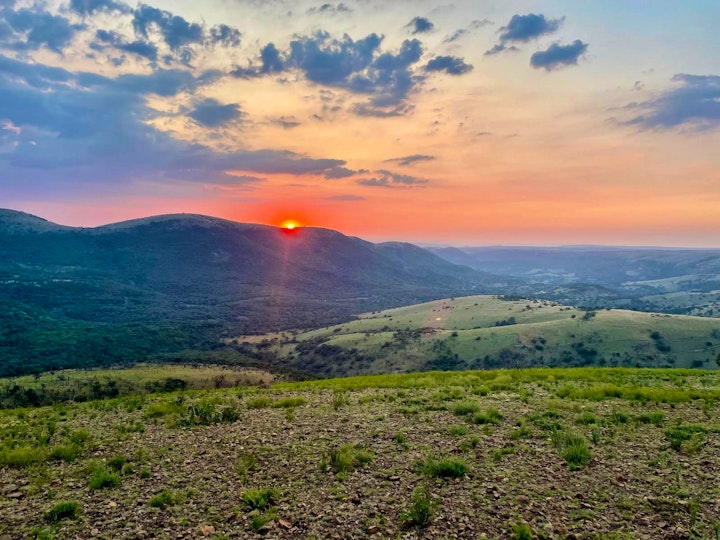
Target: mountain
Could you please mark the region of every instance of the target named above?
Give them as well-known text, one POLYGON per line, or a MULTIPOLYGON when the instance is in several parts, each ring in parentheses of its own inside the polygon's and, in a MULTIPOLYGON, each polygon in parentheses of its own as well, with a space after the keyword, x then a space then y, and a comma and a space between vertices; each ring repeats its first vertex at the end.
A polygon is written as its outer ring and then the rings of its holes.
POLYGON ((682 314, 720 317, 720 249, 649 248, 588 246, 534 247, 489 246, 491 247, 429 248, 432 252, 455 264, 461 264, 480 271, 511 276, 526 283, 516 290, 517 294, 547 298, 566 303, 607 307, 617 307, 682 314))
MULTIPOLYGON (((247 333, 297 327, 307 328, 347 320, 352 314, 444 297, 487 291, 489 287, 504 283, 503 279, 450 263, 416 246, 402 243, 375 244, 330 230, 318 228, 302 228, 290 231, 264 225, 240 223, 199 215, 165 215, 91 228, 64 227, 18 211, 0 210, 0 302, 30 322, 15 329, 13 335, 0 342, 0 357, 19 352, 6 343, 33 340, 33 334, 47 330, 59 338, 64 333, 86 335, 89 327, 106 329, 113 344, 137 339, 137 325, 151 325, 155 328, 181 327, 197 335, 197 343, 206 343, 225 333, 247 333)), ((132 354, 141 356, 159 349, 151 345, 132 354)), ((182 348, 193 345, 184 337, 182 348)))

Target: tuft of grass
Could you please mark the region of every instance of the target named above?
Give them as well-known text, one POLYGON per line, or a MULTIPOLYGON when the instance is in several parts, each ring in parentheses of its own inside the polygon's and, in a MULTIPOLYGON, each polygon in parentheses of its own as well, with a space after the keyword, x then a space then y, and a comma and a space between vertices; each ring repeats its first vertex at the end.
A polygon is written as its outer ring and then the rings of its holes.
POLYGON ((448 429, 449 434, 452 436, 456 437, 463 436, 467 434, 467 429, 465 426, 459 425, 451 425, 448 429))
POLYGON ((597 419, 595 414, 589 411, 586 411, 579 415, 574 419, 576 424, 584 425, 597 424, 597 419))
POLYGON ((345 406, 349 405, 350 401, 348 393, 345 391, 337 391, 333 393, 332 402, 332 406, 334 410, 338 410, 345 406))
POLYGON ((260 396, 250 400, 246 403, 247 409, 260 409, 267 408, 273 405, 274 401, 270 398, 266 396, 260 396))
POLYGON ((279 519, 279 516, 276 508, 273 507, 263 514, 258 513, 252 516, 251 521, 251 527, 254 532, 258 532, 266 525, 270 522, 279 519))
POLYGON ((41 447, 17 447, 13 448, 4 448, 0 449, 0 467, 24 468, 34 464, 44 462, 47 458, 46 450, 41 447))
POLYGON ((373 454, 366 450, 360 445, 352 445, 346 444, 330 452, 329 460, 329 464, 335 473, 340 473, 349 472, 355 468, 363 466, 371 462, 373 458, 373 454))
POLYGON ((271 502, 276 502, 279 495, 278 490, 269 488, 262 488, 260 489, 250 489, 243 492, 241 498, 246 505, 255 510, 263 510, 268 507, 271 502))
POLYGON ((554 446, 569 465, 571 470, 576 470, 589 464, 592 458, 592 454, 588 448, 587 441, 584 437, 564 430, 557 430, 552 433, 551 439, 554 446))
POLYGON ((529 525, 525 523, 516 523, 513 527, 513 533, 510 538, 512 540, 533 540, 533 534, 531 529, 529 525))
POLYGON ((171 506, 179 502, 179 497, 175 494, 171 492, 166 489, 164 489, 154 496, 148 501, 148 505, 155 508, 166 508, 167 506, 171 506))
POLYGON ((400 515, 406 525, 412 525, 418 528, 426 528, 430 523, 438 505, 437 501, 433 499, 427 487, 419 487, 414 490, 411 504, 409 509, 400 515))
POLYGON ((423 473, 433 477, 446 478, 458 478, 463 476, 468 472, 469 468, 464 459, 458 458, 444 458, 436 459, 429 455, 425 461, 418 463, 418 470, 423 473))
POLYGON ((408 449, 407 439, 406 434, 402 432, 398 432, 395 436, 394 439, 398 446, 404 450, 408 449))
POLYGON ((50 453, 50 457, 55 460, 60 461, 71 462, 76 460, 82 452, 82 448, 75 444, 64 444, 66 445, 55 446, 50 453))
POLYGON ((511 432, 510 437, 513 440, 526 439, 532 437, 532 429, 524 424, 519 426, 511 432))
POLYGON ((643 413, 635 416, 635 421, 641 423, 646 424, 650 424, 658 426, 663 424, 664 418, 664 413, 661 411, 654 411, 647 413, 643 413))
POLYGON ((472 419, 475 424, 496 424, 500 423, 503 418, 502 414, 496 409, 492 408, 483 412, 479 411, 475 412, 472 419))
POLYGON ((89 437, 89 432, 85 430, 80 429, 75 431, 70 435, 69 440, 72 444, 80 446, 84 445, 88 441, 89 437))
POLYGON ((75 519, 79 516, 80 508, 80 504, 76 501, 61 501, 55 505, 44 514, 45 520, 51 523, 57 523, 64 519, 75 519))
POLYGON ((684 448, 689 453, 694 453, 699 450, 705 441, 704 434, 705 428, 693 425, 681 425, 673 428, 666 429, 664 433, 672 449, 679 452, 684 448))
POLYGON ((93 490, 114 488, 118 486, 120 482, 120 477, 118 473, 112 472, 105 465, 97 465, 92 467, 90 476, 88 480, 88 487, 93 490))
POLYGON ((466 416, 474 414, 479 412, 479 407, 476 403, 472 402, 461 402, 456 404, 453 408, 453 413, 458 416, 466 416))
POLYGON ((239 456, 236 460, 234 464, 234 470, 238 477, 242 482, 246 482, 248 478, 248 473, 255 469, 257 462, 257 458, 251 453, 247 453, 239 456))
POLYGON ((278 408, 294 408, 306 404, 306 400, 302 397, 287 397, 279 400, 272 405, 273 407, 278 408))
POLYGON ((119 454, 112 457, 108 460, 107 465, 112 471, 117 472, 121 471, 123 467, 127 462, 127 456, 119 454))

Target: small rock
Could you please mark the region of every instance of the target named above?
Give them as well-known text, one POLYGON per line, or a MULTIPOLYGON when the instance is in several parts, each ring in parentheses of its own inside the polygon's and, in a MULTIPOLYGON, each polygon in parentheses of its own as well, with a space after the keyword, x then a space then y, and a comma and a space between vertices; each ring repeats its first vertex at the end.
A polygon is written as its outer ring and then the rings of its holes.
POLYGON ((376 534, 380 532, 380 528, 374 525, 369 527, 366 529, 367 534, 376 534))
POLYGON ((201 533, 205 536, 209 536, 215 532, 215 527, 211 525, 205 525, 201 527, 201 533))
POLYGON ((278 522, 281 527, 287 530, 289 530, 291 527, 292 529, 292 524, 286 520, 280 519, 278 522))
POLYGON ((116 508, 118 506, 116 502, 112 501, 111 500, 108 504, 109 507, 112 508, 116 508))
POLYGON ((100 534, 100 530, 96 528, 93 528, 91 531, 91 535, 94 536, 98 536, 100 534))
POLYGON ((17 491, 18 492, 14 492, 7 494, 7 497, 11 499, 15 499, 19 500, 24 498, 25 496, 25 494, 21 492, 17 491))

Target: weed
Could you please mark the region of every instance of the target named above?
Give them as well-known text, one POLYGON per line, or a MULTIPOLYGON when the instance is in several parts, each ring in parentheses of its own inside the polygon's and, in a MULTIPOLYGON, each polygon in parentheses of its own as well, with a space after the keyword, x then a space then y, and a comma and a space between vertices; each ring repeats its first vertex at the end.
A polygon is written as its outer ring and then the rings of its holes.
POLYGON ((88 441, 89 437, 89 432, 81 429, 82 430, 77 430, 72 433, 69 438, 69 441, 73 444, 80 446, 84 445, 88 441))
POLYGON ((398 446, 404 450, 408 449, 406 434, 402 432, 398 432, 395 436, 394 439, 398 446))
POLYGON ((697 452, 704 443, 705 439, 703 434, 705 429, 700 426, 688 425, 684 425, 673 428, 666 429, 664 433, 672 449, 679 452, 683 449, 683 444, 687 442, 685 446, 687 452, 691 454, 697 452))
POLYGON ((526 439, 532 437, 532 430, 529 426, 525 425, 521 425, 511 432, 510 437, 513 440, 526 439))
POLYGON ((275 489, 263 488, 261 489, 250 489, 243 492, 241 496, 244 503, 251 508, 257 510, 264 510, 272 502, 276 502, 279 495, 279 492, 275 489))
POLYGON ((337 391, 333 393, 332 402, 332 406, 334 410, 338 410, 345 406, 349 405, 350 402, 348 393, 344 391, 337 391))
POLYGON ((448 429, 450 435, 455 437, 467 435, 467 429, 465 426, 459 425, 451 425, 448 429))
POLYGON ((508 455, 515 454, 518 450, 514 447, 504 447, 493 450, 491 457, 494 462, 500 462, 504 457, 508 455))
POLYGON ((78 446, 74 444, 67 444, 55 447, 51 452, 50 457, 55 460, 69 462, 75 461, 80 454, 82 453, 82 449, 78 446))
POLYGON ((281 399, 273 404, 272 406, 276 408, 294 408, 306 404, 306 400, 301 397, 287 397, 281 399))
POLYGON ((442 458, 438 459, 428 456, 425 461, 418 463, 418 470, 421 472, 433 477, 446 478, 456 478, 464 476, 468 471, 469 467, 463 458, 442 458))
POLYGON ((610 417, 610 421, 615 424, 627 424, 630 420, 630 415, 623 411, 613 411, 610 417))
POLYGON ((78 517, 80 509, 80 504, 75 501, 63 501, 58 503, 45 513, 44 516, 45 520, 51 523, 56 523, 64 519, 75 519, 78 517))
POLYGON ((458 444, 459 449, 463 451, 463 452, 467 452, 477 447, 479 443, 479 438, 476 436, 472 436, 458 444))
POLYGON ((556 430, 552 435, 551 439, 555 447, 568 464, 571 470, 576 470, 588 464, 593 457, 587 445, 586 439, 579 435, 562 430, 556 430))
POLYGON ((260 396, 250 400, 246 403, 247 409, 261 409, 269 407, 274 403, 272 399, 268 397, 264 396, 260 396))
POLYGON ((427 487, 419 487, 414 490, 411 505, 409 509, 401 514, 401 517, 406 524, 421 528, 427 527, 430 523, 438 505, 437 501, 433 499, 427 487))
POLYGON ((234 464, 234 470, 238 477, 242 482, 246 482, 248 478, 248 473, 255 469, 257 461, 256 457, 252 453, 247 453, 239 456, 236 460, 234 464))
POLYGON ((596 416, 591 411, 585 411, 580 415, 575 418, 575 423, 578 424, 585 425, 596 424, 597 420, 596 416))
POLYGON ((479 407, 476 403, 472 402, 461 402, 456 404, 453 408, 453 413, 458 416, 467 416, 475 413, 479 411, 479 407))
POLYGON ((258 532, 266 525, 270 522, 278 519, 279 517, 277 510, 275 507, 269 509, 266 513, 262 514, 256 514, 252 516, 251 521, 251 527, 253 531, 258 532))
POLYGON ((654 412, 640 414, 635 416, 635 421, 641 423, 654 425, 658 426, 662 424, 664 420, 664 413, 661 411, 652 411, 654 412))
POLYGON ((145 468, 144 468, 140 470, 138 474, 141 479, 148 479, 151 477, 151 473, 149 469, 145 468))
POLYGON ((47 456, 45 449, 41 447, 17 447, 15 448, 4 448, 0 449, 0 467, 7 466, 13 468, 24 468, 34 464, 42 462, 46 460, 47 456))
POLYGON ((119 472, 127 462, 126 456, 118 454, 110 458, 107 463, 108 467, 115 472, 119 472))

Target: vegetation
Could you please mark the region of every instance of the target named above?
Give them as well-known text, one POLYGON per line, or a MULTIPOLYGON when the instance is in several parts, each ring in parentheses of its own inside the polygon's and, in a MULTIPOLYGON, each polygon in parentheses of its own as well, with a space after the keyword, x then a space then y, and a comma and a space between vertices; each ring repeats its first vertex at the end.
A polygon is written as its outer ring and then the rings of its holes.
POLYGON ((79 516, 80 508, 80 504, 76 501, 60 501, 44 514, 45 520, 51 523, 56 523, 64 519, 75 519, 79 516))
POLYGON ((326 538, 341 528, 354 536, 400 537, 410 535, 444 538, 450 527, 458 536, 500 538, 580 537, 603 538, 714 538, 719 525, 715 471, 720 467, 720 371, 666 369, 547 369, 431 372, 292 382, 256 387, 237 386, 135 395, 94 401, 0 410, 0 536, 61 539, 99 537, 163 536, 165 528, 188 537, 229 538, 263 535, 326 538), (203 422, 230 408, 240 417, 224 424, 203 422), (52 517, 45 517, 56 504, 76 501, 78 510, 73 517, 60 507, 52 517))

